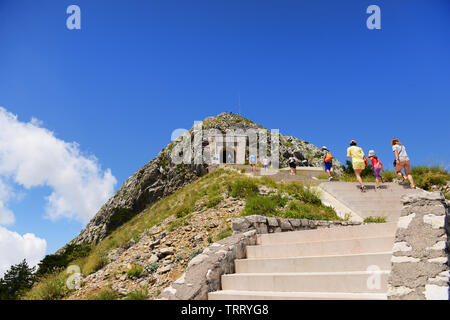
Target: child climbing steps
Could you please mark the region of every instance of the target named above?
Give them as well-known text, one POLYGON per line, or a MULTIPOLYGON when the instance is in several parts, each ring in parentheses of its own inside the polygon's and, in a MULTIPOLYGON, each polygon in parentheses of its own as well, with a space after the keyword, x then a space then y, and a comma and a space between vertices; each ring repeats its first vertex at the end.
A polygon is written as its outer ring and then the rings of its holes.
POLYGON ((371 161, 376 181, 376 185, 375 190, 378 190, 380 187, 380 176, 382 181, 384 184, 384 179, 381 175, 381 172, 384 172, 384 168, 383 165, 380 160, 376 155, 374 150, 370 150, 368 155, 368 159, 371 161))

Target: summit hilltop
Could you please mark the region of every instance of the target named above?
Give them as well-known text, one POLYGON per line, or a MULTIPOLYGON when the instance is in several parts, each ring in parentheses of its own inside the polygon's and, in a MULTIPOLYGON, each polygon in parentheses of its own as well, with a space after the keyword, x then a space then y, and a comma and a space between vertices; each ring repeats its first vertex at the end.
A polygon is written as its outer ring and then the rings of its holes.
MULTIPOLYGON (((140 212, 147 206, 189 184, 207 173, 211 163, 203 161, 200 165, 193 162, 187 163, 175 164, 172 158, 174 150, 182 150, 183 137, 180 137, 161 150, 157 157, 152 160, 127 179, 115 195, 107 201, 86 227, 70 244, 84 244, 97 243, 106 237, 114 230, 140 212)), ((287 160, 292 152, 299 161, 299 166, 310 166, 317 167, 322 165, 321 153, 319 148, 296 137, 279 135, 279 164, 280 168, 287 167, 287 160)), ((271 134, 268 130, 250 120, 233 113, 224 112, 214 117, 208 117, 202 121, 202 131, 213 130, 224 135, 228 132, 245 132, 249 130, 261 130, 267 133, 269 154, 271 134)), ((204 154, 210 154, 210 142, 207 135, 203 134, 201 138, 201 147, 204 154)), ((219 162, 227 162, 221 153, 226 151, 218 150, 219 156, 219 162)), ((246 146, 245 161, 248 162, 248 138, 246 138, 246 146)), ((341 165, 336 159, 334 163, 336 169, 340 171, 341 165)), ((193 134, 193 128, 185 134, 193 134)), ((194 155, 193 147, 191 148, 194 155)))

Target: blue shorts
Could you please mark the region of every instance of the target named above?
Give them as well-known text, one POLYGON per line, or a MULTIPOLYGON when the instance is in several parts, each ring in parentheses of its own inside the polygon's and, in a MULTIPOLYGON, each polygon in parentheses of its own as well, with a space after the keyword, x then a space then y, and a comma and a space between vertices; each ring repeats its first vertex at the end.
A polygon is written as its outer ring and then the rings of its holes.
POLYGON ((330 171, 332 167, 332 161, 328 161, 330 162, 325 162, 325 171, 330 171))

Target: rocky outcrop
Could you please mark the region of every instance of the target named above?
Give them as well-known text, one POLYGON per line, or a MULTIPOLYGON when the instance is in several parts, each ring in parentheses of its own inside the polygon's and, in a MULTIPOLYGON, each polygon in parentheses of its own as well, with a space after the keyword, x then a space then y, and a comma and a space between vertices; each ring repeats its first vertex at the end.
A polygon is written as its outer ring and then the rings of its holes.
POLYGON ((76 244, 97 242, 102 240, 112 231, 141 211, 149 204, 169 195, 192 182, 201 176, 207 173, 207 165, 185 165, 187 164, 176 165, 171 161, 169 148, 165 148, 160 152, 158 156, 136 172, 135 174, 128 178, 119 190, 100 210, 88 224, 78 237, 71 242, 76 244))
MULTIPOLYGON (((111 232, 141 211, 148 205, 166 196, 187 185, 208 172, 208 163, 194 164, 194 160, 189 164, 175 164, 172 160, 173 150, 184 150, 181 146, 182 141, 181 137, 171 143, 159 153, 157 157, 128 178, 119 190, 99 211, 80 234, 70 244, 93 243, 101 241, 111 232)), ((293 137, 280 136, 279 154, 281 167, 286 167, 291 152, 300 160, 299 166, 320 166, 322 161, 320 155, 320 149, 306 142, 293 137)), ((223 133, 229 130, 266 129, 249 120, 232 113, 223 113, 215 117, 208 117, 202 123, 202 129, 216 129, 223 133)), ((208 151, 208 139, 203 137, 201 143, 202 151, 208 151)), ((341 165, 336 159, 334 163, 336 173, 340 171, 341 165)), ((268 146, 270 154, 270 134, 268 134, 268 146)), ((194 146, 191 146, 193 160, 195 151, 194 146)), ((248 160, 248 153, 245 158, 248 160)), ((192 128, 189 133, 193 132, 192 128)))
POLYGON ((393 249, 392 268, 390 275, 388 298, 396 300, 424 300, 449 299, 449 282, 450 278, 448 260, 450 227, 449 222, 449 203, 440 192, 423 192, 416 194, 406 195, 402 199, 404 205, 399 221, 393 249))

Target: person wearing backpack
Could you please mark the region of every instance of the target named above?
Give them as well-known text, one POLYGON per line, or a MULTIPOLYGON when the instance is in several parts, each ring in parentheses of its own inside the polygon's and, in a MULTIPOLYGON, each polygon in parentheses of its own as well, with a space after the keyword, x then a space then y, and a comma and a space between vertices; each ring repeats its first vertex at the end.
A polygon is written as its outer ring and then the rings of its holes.
POLYGON ((406 149, 404 145, 402 145, 398 139, 395 138, 391 140, 392 149, 395 155, 396 160, 395 161, 395 172, 397 176, 401 177, 405 182, 406 178, 405 178, 402 173, 403 168, 408 179, 409 180, 411 189, 416 189, 412 175, 410 173, 410 160, 407 153, 406 154, 406 149))
POLYGON ((324 162, 325 168, 326 173, 327 171, 328 176, 328 180, 331 181, 333 178, 331 172, 332 168, 332 164, 333 156, 326 146, 323 146, 321 150, 322 150, 322 158, 324 162))
POLYGON ((295 154, 291 153, 289 158, 288 160, 289 166, 291 170, 290 174, 292 175, 296 175, 297 160, 294 155, 295 154))
POLYGON ((380 187, 380 176, 382 180, 383 183, 385 181, 381 175, 381 172, 384 172, 384 168, 383 165, 380 160, 375 153, 375 151, 374 150, 370 150, 368 155, 368 159, 371 161, 376 181, 376 186, 375 190, 379 189, 380 187))

